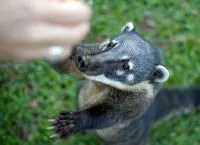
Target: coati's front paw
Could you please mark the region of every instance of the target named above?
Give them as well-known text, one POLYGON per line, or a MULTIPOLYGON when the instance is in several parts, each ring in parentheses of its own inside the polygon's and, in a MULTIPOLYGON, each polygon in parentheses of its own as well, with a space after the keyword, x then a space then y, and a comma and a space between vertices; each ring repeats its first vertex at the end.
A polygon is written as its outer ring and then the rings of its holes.
POLYGON ((53 122, 52 123, 53 126, 52 126, 47 129, 51 129, 57 134, 50 136, 53 137, 66 138, 80 130, 80 113, 78 112, 63 112, 59 114, 59 116, 54 119, 50 119, 49 122, 53 122))

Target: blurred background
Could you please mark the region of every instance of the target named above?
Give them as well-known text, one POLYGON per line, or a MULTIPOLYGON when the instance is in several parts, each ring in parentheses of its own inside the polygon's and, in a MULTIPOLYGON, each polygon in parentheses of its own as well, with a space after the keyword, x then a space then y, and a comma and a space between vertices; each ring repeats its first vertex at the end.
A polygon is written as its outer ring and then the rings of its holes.
MULTIPOLYGON (((199 0, 168 0, 166 1, 152 0, 147 1, 143 0, 138 1, 130 0, 89 0, 93 7, 92 30, 84 42, 91 42, 100 41, 119 32, 121 28, 126 22, 130 21, 134 22, 137 31, 150 41, 156 44, 161 50, 167 66, 170 70, 171 76, 169 80, 165 85, 170 85, 174 84, 183 86, 195 84, 200 84, 200 42, 199 35, 200 33, 199 0)), ((67 140, 61 141, 56 143, 47 136, 52 134, 45 129, 48 125, 47 119, 62 110, 72 110, 75 108, 76 90, 81 83, 73 77, 68 75, 60 75, 53 70, 48 64, 43 61, 38 60, 27 64, 3 65, 0 66, 0 145, 51 145, 55 144, 60 145, 102 145, 99 141, 89 133, 81 133, 74 135, 67 140)), ((178 115, 154 128, 149 137, 154 145, 200 145, 200 111, 196 110, 188 114, 178 115)))

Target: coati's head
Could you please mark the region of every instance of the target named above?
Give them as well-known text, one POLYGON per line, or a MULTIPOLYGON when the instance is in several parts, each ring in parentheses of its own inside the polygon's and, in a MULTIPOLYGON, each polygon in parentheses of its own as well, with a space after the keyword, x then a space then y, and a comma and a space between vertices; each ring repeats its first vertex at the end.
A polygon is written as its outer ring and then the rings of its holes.
POLYGON ((152 44, 145 40, 136 32, 133 23, 128 23, 123 26, 120 33, 108 40, 106 40, 102 43, 92 48, 87 48, 83 46, 78 48, 78 55, 76 58, 76 63, 78 68, 84 75, 86 77, 91 80, 97 81, 123 90, 129 90, 138 85, 147 83, 152 84, 156 84, 161 83, 167 80, 169 76, 169 72, 162 64, 159 52, 152 44))

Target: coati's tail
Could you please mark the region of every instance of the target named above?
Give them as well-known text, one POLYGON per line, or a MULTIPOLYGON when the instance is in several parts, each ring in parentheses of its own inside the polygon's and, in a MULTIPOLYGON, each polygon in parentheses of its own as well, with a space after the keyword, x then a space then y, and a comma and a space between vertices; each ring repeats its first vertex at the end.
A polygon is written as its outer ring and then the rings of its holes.
POLYGON ((181 88, 176 87, 172 88, 163 88, 160 90, 156 96, 155 102, 154 102, 156 114, 156 120, 167 118, 174 114, 175 113, 180 113, 189 111, 189 110, 200 106, 200 87, 194 86, 195 87, 181 88))

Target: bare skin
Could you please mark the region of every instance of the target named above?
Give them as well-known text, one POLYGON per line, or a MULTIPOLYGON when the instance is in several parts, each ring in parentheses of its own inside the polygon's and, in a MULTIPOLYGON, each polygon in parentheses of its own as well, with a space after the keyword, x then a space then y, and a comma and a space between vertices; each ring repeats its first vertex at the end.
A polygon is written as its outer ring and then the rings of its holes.
POLYGON ((48 48, 52 45, 61 45, 64 49, 61 58, 69 56, 73 45, 76 44, 84 38, 89 31, 90 26, 90 22, 91 10, 89 6, 82 1, 74 0, 16 0, 1 0, 0 3, 0 61, 26 61, 40 58, 45 59, 51 59, 48 48))

